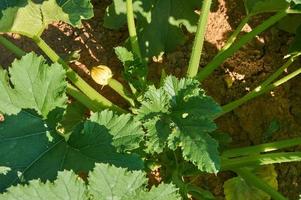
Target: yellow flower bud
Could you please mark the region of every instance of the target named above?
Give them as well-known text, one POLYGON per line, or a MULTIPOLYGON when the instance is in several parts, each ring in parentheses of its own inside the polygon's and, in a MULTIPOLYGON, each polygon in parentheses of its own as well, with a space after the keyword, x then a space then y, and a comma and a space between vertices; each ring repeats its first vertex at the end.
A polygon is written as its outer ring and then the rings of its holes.
POLYGON ((113 75, 111 70, 107 66, 101 65, 94 67, 91 70, 91 76, 94 81, 99 84, 105 86, 106 84, 107 86, 110 79, 111 79, 113 75))

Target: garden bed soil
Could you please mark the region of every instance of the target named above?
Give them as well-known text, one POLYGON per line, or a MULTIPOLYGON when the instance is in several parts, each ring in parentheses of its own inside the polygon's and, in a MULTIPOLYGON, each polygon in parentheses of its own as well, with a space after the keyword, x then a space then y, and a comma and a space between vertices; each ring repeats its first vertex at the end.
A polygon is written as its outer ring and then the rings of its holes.
MULTIPOLYGON (((301 135, 301 77, 298 77, 269 93, 255 99, 216 120, 220 130, 231 135, 233 140, 232 147, 238 147, 259 144, 268 141, 275 141, 283 139, 296 137, 301 135), (267 135, 267 130, 272 121, 277 122, 279 129, 271 135, 267 135)), ((103 27, 103 17, 106 7, 110 4, 110 0, 94 1, 95 18, 84 22, 80 30, 63 23, 56 23, 49 26, 42 36, 49 45, 63 57, 74 51, 80 51, 80 60, 70 63, 74 70, 79 74, 97 90, 113 102, 126 107, 126 103, 108 87, 103 88, 92 81, 89 75, 90 68, 101 64, 109 66, 112 70, 115 78, 124 83, 121 74, 122 66, 114 53, 113 47, 122 45, 128 35, 126 26, 118 31, 109 30, 103 27)), ((267 31, 255 40, 244 47, 212 74, 203 84, 204 90, 222 105, 241 97, 256 86, 283 64, 283 57, 287 51, 287 44, 291 41, 292 37, 274 27, 267 31)), ((244 16, 243 0, 219 0, 214 2, 210 16, 204 49, 202 57, 201 66, 209 62, 223 45, 229 35, 244 16)), ((160 76, 162 68, 179 77, 184 75, 188 63, 192 45, 193 35, 188 35, 189 40, 175 51, 163 56, 162 62, 154 62, 150 64, 150 79, 155 79, 160 76)), ((301 163, 292 163, 275 165, 278 173, 279 190, 287 197, 293 200, 298 198, 301 191, 301 163)), ((224 199, 223 188, 223 182, 233 175, 232 173, 221 173, 217 176, 209 175, 200 177, 197 181, 199 185, 210 190, 219 199, 224 199)), ((20 47, 27 51, 33 50, 42 54, 36 46, 29 40, 12 33, 9 37, 20 47)), ((0 65, 7 67, 14 60, 14 55, 0 46, 0 65)), ((243 29, 245 33, 249 31, 263 18, 268 16, 261 16, 243 29)), ((300 146, 290 150, 300 150, 300 146)))

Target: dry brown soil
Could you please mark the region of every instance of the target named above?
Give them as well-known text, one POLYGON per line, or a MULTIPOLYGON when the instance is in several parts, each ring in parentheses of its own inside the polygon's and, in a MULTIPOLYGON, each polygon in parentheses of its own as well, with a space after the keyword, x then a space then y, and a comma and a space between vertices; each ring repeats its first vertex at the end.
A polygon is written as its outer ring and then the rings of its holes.
MULTIPOLYGON (((230 134, 233 138, 233 147, 259 144, 265 142, 265 133, 272 120, 277 120, 281 127, 268 141, 274 141, 301 135, 301 76, 291 81, 269 93, 249 102, 232 112, 218 119, 217 122, 221 130, 230 134)), ((121 72, 122 66, 114 54, 113 47, 120 46, 128 36, 126 27, 118 31, 108 30, 102 26, 104 11, 110 0, 102 0, 94 3, 95 17, 83 23, 83 28, 77 29, 62 23, 52 24, 42 36, 51 47, 62 56, 76 50, 80 51, 80 59, 72 63, 72 67, 86 80, 101 93, 114 102, 125 105, 116 94, 107 87, 103 89, 92 81, 89 75, 89 69, 93 66, 103 64, 111 67, 116 78, 122 82, 121 72)), ((242 96, 257 85, 283 64, 283 57, 287 51, 287 44, 292 40, 291 36, 275 28, 271 28, 255 40, 243 48, 229 59, 204 82, 203 86, 209 94, 215 98, 221 105, 225 104, 242 96), (225 80, 230 78, 234 81, 231 87, 227 85, 225 80)), ((209 62, 223 45, 227 37, 245 15, 242 0, 215 0, 210 16, 204 51, 201 63, 202 67, 209 62)), ((186 44, 176 49, 176 51, 163 57, 163 63, 151 63, 151 78, 159 77, 162 67, 166 68, 169 72, 179 76, 183 75, 189 59, 192 43, 192 36, 186 44)), ((291 200, 296 200, 301 192, 301 163, 275 165, 278 172, 279 190, 291 200)), ((203 187, 208 188, 220 199, 224 199, 222 184, 230 175, 226 173, 222 173, 218 176, 203 176, 198 181, 203 187)), ((16 44, 27 51, 35 51, 41 53, 35 45, 26 38, 15 35, 10 35, 16 44)), ((13 61, 15 56, 0 46, 0 65, 7 66, 13 61)), ((261 16, 244 28, 245 33, 249 31, 262 19, 267 16, 261 16)))

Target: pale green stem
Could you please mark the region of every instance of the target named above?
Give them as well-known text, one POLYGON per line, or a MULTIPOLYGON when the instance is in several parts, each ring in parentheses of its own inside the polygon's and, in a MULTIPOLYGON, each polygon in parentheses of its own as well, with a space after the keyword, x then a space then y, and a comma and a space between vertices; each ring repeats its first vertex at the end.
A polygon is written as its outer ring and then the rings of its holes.
POLYGON ((231 35, 228 39, 224 46, 223 47, 219 52, 218 54, 220 54, 229 48, 234 43, 237 38, 237 37, 244 27, 248 22, 250 20, 251 16, 249 15, 247 15, 240 23, 236 29, 231 35))
POLYGON ((229 159, 222 158, 221 170, 225 171, 226 170, 232 170, 243 167, 248 167, 264 165, 271 164, 289 162, 294 162, 301 161, 301 152, 283 152, 279 153, 272 153, 253 155, 229 159))
POLYGON ((25 53, 22 49, 19 48, 14 44, 5 38, 4 36, 0 35, 0 44, 1 44, 6 48, 12 52, 18 57, 21 57, 26 54, 25 53))
POLYGON ((216 118, 217 118, 231 111, 245 103, 254 98, 260 95, 270 91, 294 77, 300 74, 300 69, 299 69, 292 73, 275 82, 272 85, 271 83, 283 73, 283 71, 293 63, 296 57, 290 59, 281 67, 266 80, 261 84, 253 90, 241 98, 237 100, 233 101, 226 105, 222 106, 222 112, 217 115, 216 118))
POLYGON ((222 157, 225 158, 231 158, 235 157, 246 156, 254 154, 262 153, 279 150, 280 149, 290 147, 301 144, 301 137, 297 137, 297 138, 290 139, 274 142, 262 144, 254 146, 251 146, 238 148, 226 150, 222 153, 222 157))
POLYGON ((207 25, 210 9, 212 2, 212 0, 203 0, 202 3, 201 15, 200 15, 197 28, 196 34, 194 42, 187 72, 187 77, 191 77, 191 78, 195 77, 198 71, 203 46, 204 42, 207 25))
POLYGON ((108 83, 108 84, 111 88, 115 88, 115 91, 120 95, 126 100, 129 102, 132 107, 135 107, 135 103, 133 99, 129 97, 130 95, 127 90, 126 90, 122 84, 115 79, 110 79, 108 83))
POLYGON ((204 67, 197 75, 197 79, 201 81, 205 79, 218 67, 228 58, 238 51, 240 48, 252 40, 255 36, 259 34, 280 20, 287 15, 286 11, 279 11, 278 13, 266 20, 265 21, 250 32, 243 36, 235 43, 227 49, 221 53, 215 56, 213 60, 204 67))
POLYGON ((126 0, 127 16, 128 31, 129 31, 130 40, 133 52, 135 54, 139 57, 141 61, 143 61, 139 45, 136 29, 135 24, 134 16, 133 5, 132 0, 126 0))
POLYGON ((68 83, 66 90, 67 94, 71 96, 86 107, 90 110, 94 112, 100 111, 102 109, 98 102, 94 102, 75 87, 68 83))

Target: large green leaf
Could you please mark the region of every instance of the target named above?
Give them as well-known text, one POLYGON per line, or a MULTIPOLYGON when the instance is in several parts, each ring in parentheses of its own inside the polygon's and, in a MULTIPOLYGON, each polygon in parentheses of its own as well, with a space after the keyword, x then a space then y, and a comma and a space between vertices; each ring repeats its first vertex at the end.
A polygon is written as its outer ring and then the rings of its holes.
MULTIPOLYGON (((145 56, 156 56, 163 52, 168 52, 173 50, 176 46, 185 43, 185 37, 181 29, 182 26, 186 28, 190 33, 196 31, 196 27, 198 15, 193 11, 201 7, 201 2, 197 0, 189 0, 185 1, 179 0, 136 0, 133 4, 135 14, 137 21, 138 36, 141 48, 145 56)), ((105 18, 105 27, 117 29, 126 24, 126 7, 125 0, 114 0, 112 5, 109 6, 105 18)))
POLYGON ((53 22, 62 21, 77 26, 81 24, 81 19, 88 19, 93 17, 93 9, 92 5, 89 0, 44 0, 40 1, 26 0, 17 1, 13 0, 14 1, 0 1, 0 7, 2 14, 0 20, 0 32, 12 32, 21 34, 32 38, 35 36, 39 36, 48 25, 53 22))
MULTIPOLYGON (((11 168, 6 175, 0 175, 0 191, 6 188, 12 184, 23 182, 37 178, 44 180, 49 179, 51 180, 55 178, 58 170, 71 169, 77 172, 87 172, 93 168, 95 162, 109 163, 134 169, 139 169, 143 167, 143 163, 136 154, 118 153, 116 148, 111 144, 115 144, 114 137, 116 135, 111 135, 110 131, 112 124, 110 121, 102 121, 102 124, 91 121, 87 121, 75 131, 71 135, 68 142, 56 132, 53 125, 51 125, 37 115, 26 111, 22 111, 17 116, 6 116, 4 122, 0 124, 0 166, 11 168)), ((122 141, 118 138, 118 145, 122 145, 122 141)), ((124 146, 128 145, 127 139, 124 146)))
POLYGON ((282 10, 284 10, 288 8, 290 4, 285 0, 244 0, 246 9, 248 13, 253 15, 268 12, 276 12, 282 10))
POLYGON ((49 66, 44 58, 33 53, 29 53, 21 58, 20 60, 15 60, 9 70, 9 75, 6 70, 0 69, 0 112, 6 114, 17 114, 22 109, 35 109, 41 116, 46 117, 50 111, 57 107, 64 107, 66 100, 65 89, 67 84, 65 80, 65 71, 62 66, 56 63, 49 66))
POLYGON ((181 148, 185 159, 195 164, 200 170, 210 172, 216 173, 220 167, 218 143, 208 134, 216 129, 216 125, 213 121, 215 115, 221 111, 220 107, 215 103, 213 99, 205 95, 204 91, 199 88, 199 81, 192 79, 178 79, 170 76, 166 78, 162 87, 158 89, 152 86, 146 93, 141 103, 142 105, 138 111, 138 117, 144 121, 144 125, 147 131, 146 138, 147 153, 161 153, 167 146, 172 149, 181 148))
MULTIPOLYGON (((226 199, 227 200, 236 200, 240 199, 249 200, 268 200, 272 198, 267 194, 261 190, 253 186, 248 184, 245 180, 238 176, 239 177, 235 177, 228 180, 224 183, 224 191, 226 199)), ((271 186, 276 189, 278 188, 277 175, 273 165, 267 165, 259 168, 255 170, 256 175, 271 186)))
POLYGON ((109 199, 132 200, 139 200, 143 199, 148 200, 180 200, 181 198, 178 192, 178 189, 171 184, 161 184, 156 187, 152 187, 149 191, 146 187, 147 183, 146 174, 141 171, 128 171, 123 168, 119 168, 103 164, 96 164, 96 165, 93 171, 89 173, 89 177, 87 181, 88 185, 87 185, 72 172, 68 171, 59 172, 57 179, 53 182, 42 183, 38 180, 31 181, 28 186, 24 186, 20 185, 9 188, 7 193, 0 195, 0 200, 16 200, 20 199, 27 200, 45 200, 51 199, 55 200, 59 199, 70 200, 85 200, 92 199, 105 200, 109 199))

